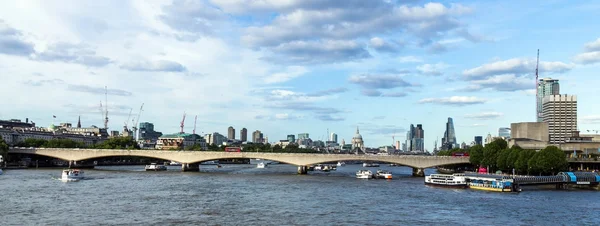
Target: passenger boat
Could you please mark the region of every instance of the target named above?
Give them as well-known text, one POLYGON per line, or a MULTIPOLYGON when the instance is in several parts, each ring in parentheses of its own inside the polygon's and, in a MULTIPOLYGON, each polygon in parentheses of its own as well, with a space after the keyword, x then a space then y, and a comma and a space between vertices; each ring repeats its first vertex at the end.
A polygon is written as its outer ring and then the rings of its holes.
POLYGON ((361 179, 369 179, 373 178, 373 174, 372 171, 368 170, 360 170, 356 172, 356 178, 361 179))
POLYGON ((378 167, 381 166, 377 163, 369 163, 365 162, 364 164, 363 162, 363 167, 378 167))
POLYGON ((338 162, 337 165, 338 167, 343 166, 345 166, 346 163, 344 162, 338 162))
POLYGON ((257 168, 266 168, 266 164, 263 162, 261 162, 257 164, 257 168))
POLYGON ((163 165, 159 165, 155 163, 151 163, 151 165, 146 165, 145 167, 145 171, 166 171, 167 169, 167 167, 163 165))
POLYGON ((392 179, 392 173, 390 171, 386 170, 377 170, 375 176, 375 178, 380 179, 392 179))
POLYGON ((464 174, 454 174, 450 175, 446 174, 430 174, 432 175, 425 176, 425 185, 440 186, 446 187, 463 188, 467 188, 467 185, 464 174))
POLYGON ((181 163, 173 161, 172 160, 169 164, 172 166, 180 166, 181 164, 181 163))
POLYGON ((519 189, 512 190, 513 184, 513 179, 508 176, 497 175, 489 174, 466 174, 465 178, 467 185, 470 189, 487 191, 502 192, 519 192, 519 189))
POLYGON ((61 180, 61 181, 66 182, 73 182, 78 181, 84 178, 84 173, 82 170, 76 169, 68 169, 62 171, 61 180))
POLYGON ((322 170, 324 166, 320 164, 319 164, 315 166, 314 165, 314 170, 318 171, 322 170))

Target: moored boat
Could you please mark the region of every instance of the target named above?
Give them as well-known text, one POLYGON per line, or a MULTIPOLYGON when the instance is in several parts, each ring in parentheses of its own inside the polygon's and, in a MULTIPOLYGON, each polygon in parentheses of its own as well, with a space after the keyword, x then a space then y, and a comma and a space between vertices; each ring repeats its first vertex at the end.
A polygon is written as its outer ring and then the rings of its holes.
POLYGON ((151 165, 146 165, 145 167, 145 171, 166 171, 167 169, 167 167, 163 165, 159 165, 155 163, 151 163, 151 165))
POLYGON ((266 164, 263 162, 261 162, 257 164, 257 168, 266 168, 266 164))
POLYGON ((174 166, 180 166, 181 164, 181 163, 173 161, 172 160, 169 164, 169 165, 174 166))
POLYGON ((513 179, 509 176, 498 175, 490 174, 466 174, 465 178, 467 185, 470 189, 487 191, 500 192, 519 192, 521 189, 513 189, 513 179))
POLYGON ((448 187, 461 188, 465 188, 468 186, 467 185, 464 174, 454 174, 450 175, 446 174, 433 174, 425 176, 425 185, 439 186, 448 187))
POLYGON ((337 163, 337 165, 338 167, 343 166, 345 166, 346 163, 341 161, 337 163))
POLYGON ((364 164, 363 162, 363 167, 378 167, 381 166, 377 163, 371 163, 365 162, 364 164))
POLYGON ((84 171, 77 169, 68 169, 62 171, 61 180, 61 181, 66 182, 73 182, 78 181, 84 178, 84 171))
POLYGON ((373 178, 373 174, 371 170, 360 170, 356 172, 356 178, 361 179, 369 179, 373 178))
POLYGON ((392 173, 390 171, 386 170, 377 170, 375 176, 375 178, 380 179, 392 179, 392 173))

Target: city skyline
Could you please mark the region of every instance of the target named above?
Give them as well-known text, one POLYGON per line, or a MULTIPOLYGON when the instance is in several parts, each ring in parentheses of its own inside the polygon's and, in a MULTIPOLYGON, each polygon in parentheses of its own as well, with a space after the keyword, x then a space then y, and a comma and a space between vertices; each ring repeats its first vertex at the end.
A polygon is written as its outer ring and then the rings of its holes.
POLYGON ((92 8, 87 1, 73 2, 16 1, 2 3, 0 9, 0 78, 7 86, 0 90, 0 95, 8 98, 0 104, 0 119, 28 118, 41 127, 68 121, 75 125, 79 116, 84 127, 92 125, 102 127, 104 119, 99 110, 100 101, 104 102, 104 86, 108 87, 109 130, 121 130, 130 110, 135 112, 145 103, 139 122, 153 122, 155 130, 167 134, 178 133, 183 112, 188 112, 184 132, 192 133, 194 116, 198 115, 196 132, 201 135, 216 132, 227 134, 229 125, 239 131, 245 127, 251 132, 259 130, 272 142, 285 139, 288 134, 309 133, 312 139, 327 138, 332 132, 349 143, 358 125, 367 147, 393 145, 393 137, 403 142, 411 124, 421 124, 427 131, 424 141, 425 150, 432 151, 435 138, 441 143, 448 117, 453 118, 456 143, 470 143, 474 137, 497 133, 499 127, 510 127, 511 122, 536 122, 535 70, 537 49, 540 49, 539 78, 559 79, 560 94, 577 95, 578 130, 600 130, 600 108, 594 104, 595 90, 600 81, 596 75, 600 67, 600 30, 594 22, 600 20, 600 3, 558 1, 538 3, 509 1, 495 2, 458 1, 454 4, 416 1, 401 5, 378 0, 371 3, 326 1, 314 5, 301 1, 265 1, 264 5, 232 1, 213 0, 197 2, 175 1, 109 1, 95 2, 92 8))

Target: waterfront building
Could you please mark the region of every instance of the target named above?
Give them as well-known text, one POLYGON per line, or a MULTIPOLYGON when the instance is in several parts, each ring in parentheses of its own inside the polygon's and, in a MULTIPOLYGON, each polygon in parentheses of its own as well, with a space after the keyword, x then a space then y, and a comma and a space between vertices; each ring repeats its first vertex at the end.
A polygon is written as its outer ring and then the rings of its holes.
POLYGON ((169 150, 175 149, 180 150, 197 144, 201 146, 205 150, 207 150, 206 145, 206 141, 200 136, 196 134, 178 133, 170 134, 164 135, 158 138, 156 145, 156 149, 169 150))
POLYGON ((364 152, 365 148, 363 139, 359 132, 359 128, 357 126, 356 133, 352 139, 351 144, 352 142, 352 150, 357 152, 360 151, 364 152))
POLYGON ((416 128, 413 124, 411 124, 408 131, 407 130, 406 141, 406 147, 405 151, 412 152, 424 152, 424 131, 422 125, 423 124, 417 124, 416 128))
POLYGON ((137 139, 147 141, 153 142, 157 141, 159 137, 163 136, 162 132, 155 131, 153 123, 147 122, 143 122, 139 124, 139 128, 138 135, 137 139))
POLYGON ((486 137, 485 141, 485 145, 486 145, 490 144, 493 140, 493 136, 489 133, 488 134, 486 137))
POLYGON ((253 132, 252 137, 252 142, 255 143, 262 143, 264 141, 263 134, 260 130, 257 130, 253 132))
POLYGON ((482 136, 476 136, 475 135, 474 140, 475 145, 483 145, 483 140, 482 136))
POLYGON ((297 140, 298 139, 309 139, 309 133, 302 133, 298 134, 297 140))
POLYGON ((332 142, 337 143, 338 137, 339 136, 335 133, 331 133, 330 136, 329 142, 330 141, 334 141, 332 142))
POLYGON ((227 138, 230 140, 235 140, 235 129, 231 126, 229 127, 228 128, 228 134, 227 138))
POLYGON ((77 142, 81 142, 88 146, 99 144, 105 141, 106 137, 93 136, 89 136, 81 134, 70 133, 66 130, 58 129, 53 126, 50 127, 53 129, 47 128, 38 128, 40 127, 12 129, 6 128, 0 128, 0 137, 2 137, 9 146, 13 146, 28 139, 40 139, 44 140, 61 139, 69 139, 77 142))
POLYGON ((510 137, 511 131, 510 131, 511 129, 510 128, 502 127, 500 129, 499 127, 498 133, 498 137, 502 137, 504 139, 509 139, 510 137))
POLYGON ((291 134, 289 135, 287 135, 287 140, 292 143, 296 142, 295 135, 291 134))
POLYGON ((543 97, 543 109, 542 116, 543 122, 547 122, 549 131, 550 141, 551 144, 559 144, 564 143, 567 137, 571 136, 574 131, 577 131, 577 97, 574 95, 551 95, 543 97))
POLYGON ((225 143, 227 143, 228 138, 224 136, 217 132, 212 133, 204 135, 205 142, 211 145, 222 145, 225 143))
POLYGON ((397 150, 401 150, 399 149, 401 148, 400 141, 396 141, 395 145, 395 149, 397 150))
POLYGON ((454 128, 453 119, 450 117, 448 117, 448 120, 446 124, 446 129, 444 133, 442 140, 441 150, 449 150, 453 148, 458 147, 456 139, 456 136, 454 128))
POLYGON ((557 95, 561 94, 560 93, 559 79, 546 78, 542 78, 544 79, 539 79, 537 90, 537 122, 542 122, 543 120, 543 101, 546 96, 557 95))
POLYGON ((0 128, 6 128, 10 129, 15 128, 34 128, 35 126, 35 124, 32 120, 30 123, 28 117, 27 119, 26 117, 25 122, 23 122, 19 119, 1 120, 0 121, 0 128))
POLYGON ((240 139, 242 142, 246 142, 247 140, 247 130, 246 128, 242 128, 242 130, 240 132, 240 139))

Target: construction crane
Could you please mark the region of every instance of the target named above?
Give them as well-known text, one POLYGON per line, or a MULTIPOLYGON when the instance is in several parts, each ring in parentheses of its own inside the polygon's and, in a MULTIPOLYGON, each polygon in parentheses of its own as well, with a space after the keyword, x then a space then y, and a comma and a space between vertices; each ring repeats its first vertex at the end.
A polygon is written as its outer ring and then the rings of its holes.
POLYGON ((186 114, 184 111, 182 122, 181 120, 180 127, 180 133, 183 134, 184 132, 184 126, 186 115, 186 114))
POLYGON ((196 134, 196 126, 197 120, 197 116, 196 114, 194 121, 194 125, 193 134, 196 134))
POLYGON ((105 114, 104 123, 104 127, 108 132, 108 124, 109 120, 108 115, 108 111, 107 94, 107 86, 105 86, 105 114))
POLYGON ((597 135, 599 131, 600 133, 600 130, 587 130, 587 132, 595 132, 597 135))
POLYGON ((100 103, 99 107, 101 107, 99 109, 101 113, 102 117, 102 121, 104 121, 105 116, 104 115, 104 110, 103 105, 101 100, 100 103))
POLYGON ((136 120, 134 124, 132 127, 133 133, 134 138, 135 136, 135 140, 139 139, 138 138, 137 133, 139 120, 141 113, 143 110, 144 103, 143 102, 138 113, 137 118, 137 119, 134 117, 135 118, 131 121, 133 122, 133 120, 135 120, 136 120))
POLYGON ((127 119, 124 123, 124 130, 127 131, 128 129, 128 125, 129 121, 131 118, 132 111, 133 109, 131 108, 127 119))

